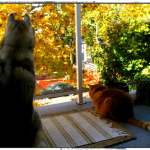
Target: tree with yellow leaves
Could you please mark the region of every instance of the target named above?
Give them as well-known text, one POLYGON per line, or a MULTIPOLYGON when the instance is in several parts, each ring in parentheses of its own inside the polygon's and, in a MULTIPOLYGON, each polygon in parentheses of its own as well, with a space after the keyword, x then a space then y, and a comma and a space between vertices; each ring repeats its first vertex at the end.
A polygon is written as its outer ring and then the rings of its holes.
POLYGON ((1 43, 3 37, 6 25, 6 22, 9 14, 12 13, 15 15, 15 19, 22 20, 23 18, 24 13, 28 13, 30 16, 36 35, 36 41, 34 50, 35 64, 35 72, 39 74, 43 74, 44 70, 48 75, 52 75, 55 72, 57 72, 56 77, 61 77, 67 75, 65 74, 70 74, 72 77, 72 65, 70 61, 70 53, 73 53, 75 48, 75 44, 73 44, 74 40, 73 36, 75 35, 74 29, 75 23, 73 10, 74 12, 74 4, 69 5, 69 9, 72 6, 71 11, 72 12, 68 11, 68 5, 62 5, 60 8, 59 4, 41 4, 37 6, 33 4, 0 4, 0 8, 1 12, 0 17, 0 41, 1 43), (69 39, 70 43, 68 44, 69 39), (70 36, 71 38, 67 38, 70 36))
MULTIPOLYGON (((75 54, 75 4, 41 4, 37 5, 31 4, 0 4, 0 41, 1 43, 4 33, 7 19, 9 14, 12 13, 15 15, 15 19, 21 20, 24 14, 24 13, 28 13, 31 19, 36 35, 36 41, 34 51, 35 64, 34 68, 36 73, 41 74, 44 72, 50 75, 55 73, 56 77, 64 77, 65 75, 69 75, 71 79, 76 80, 76 73, 73 67, 73 57, 75 54)), ((146 22, 149 18, 149 4, 81 4, 82 22, 82 36, 84 36, 87 46, 87 50, 88 54, 96 58, 98 55, 99 59, 95 61, 100 62, 99 66, 103 66, 107 51, 100 44, 101 39, 105 42, 105 47, 113 49, 114 45, 111 44, 112 40, 115 44, 115 49, 114 54, 118 55, 119 59, 123 60, 124 54, 127 52, 135 54, 139 51, 137 47, 130 47, 129 51, 125 50, 125 51, 118 49, 123 42, 127 40, 121 35, 125 35, 138 32, 138 36, 142 33, 149 32, 149 26, 146 22), (120 54, 123 57, 119 57, 120 54)), ((147 59, 144 59, 144 54, 140 61, 137 61, 138 66, 142 68, 141 66, 145 67, 147 59)), ((130 64, 126 64, 126 68, 130 71, 129 67, 132 68, 130 64)), ((99 67, 99 71, 103 71, 101 70, 104 69, 99 67)), ((131 45, 134 46, 133 42, 131 45)), ((134 70, 137 68, 135 66, 134 70)))

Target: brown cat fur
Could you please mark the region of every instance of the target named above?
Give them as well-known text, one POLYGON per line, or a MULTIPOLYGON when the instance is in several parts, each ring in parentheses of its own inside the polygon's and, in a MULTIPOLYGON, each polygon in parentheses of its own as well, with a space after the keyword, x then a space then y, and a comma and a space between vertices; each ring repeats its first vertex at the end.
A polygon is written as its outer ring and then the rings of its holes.
POLYGON ((133 100, 129 94, 130 93, 128 93, 116 88, 108 88, 100 83, 97 84, 88 86, 90 87, 89 94, 95 106, 96 112, 100 114, 100 116, 104 117, 108 117, 112 119, 113 120, 117 120, 126 121, 144 129, 150 131, 150 122, 145 122, 138 120, 134 117, 133 107, 134 103, 133 100))

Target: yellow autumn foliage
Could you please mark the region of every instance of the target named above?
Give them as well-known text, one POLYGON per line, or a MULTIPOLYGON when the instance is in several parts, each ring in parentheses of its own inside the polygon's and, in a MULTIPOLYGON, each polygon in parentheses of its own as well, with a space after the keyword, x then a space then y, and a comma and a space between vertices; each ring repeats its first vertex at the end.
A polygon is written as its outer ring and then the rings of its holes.
MULTIPOLYGON (((22 20, 25 13, 28 13, 31 19, 33 27, 34 27, 36 35, 36 41, 34 51, 35 63, 34 65, 36 73, 41 74, 45 71, 47 74, 52 75, 55 71, 59 77, 63 77, 67 74, 70 75, 70 78, 75 79, 75 73, 73 69, 73 65, 70 60, 70 54, 75 56, 75 4, 41 4, 37 7, 33 4, 0 4, 0 11, 1 9, 0 18, 0 41, 1 43, 5 31, 7 19, 10 13, 14 14, 16 19, 22 20), (71 39, 66 39, 69 37, 71 39)), ((109 34, 107 29, 113 28, 119 30, 120 30, 121 26, 117 24, 112 25, 112 21, 116 16, 117 10, 121 14, 119 19, 123 22, 131 21, 137 19, 137 21, 142 20, 146 20, 150 12, 149 4, 81 4, 82 25, 81 32, 85 38, 89 38, 89 34, 95 34, 94 41, 96 41, 96 36, 98 37, 101 35, 105 35, 109 34), (96 34, 96 29, 91 29, 91 25, 97 26, 97 35, 96 34)), ((109 40, 107 36, 103 36, 104 43, 108 43, 109 40)), ((147 30, 146 26, 140 26, 140 30, 147 30)))
MULTIPOLYGON (((39 5, 37 9, 36 8, 33 4, 0 4, 0 8, 1 12, 0 17, 0 42, 2 42, 2 39, 5 31, 7 19, 9 15, 9 14, 13 13, 15 15, 15 19, 18 20, 22 20, 25 13, 28 13, 31 19, 33 27, 34 27, 36 35, 36 41, 34 51, 35 63, 34 65, 36 73, 41 74, 45 71, 50 75, 54 73, 56 70, 60 77, 71 71, 68 71, 68 66, 72 66, 71 61, 70 63, 69 54, 72 52, 69 50, 75 49, 75 45, 73 44, 70 46, 65 43, 64 42, 65 32, 66 28, 69 32, 72 31, 74 32, 68 36, 70 36, 75 35, 74 31, 75 23, 75 18, 74 14, 75 6, 74 4, 62 4, 61 9, 62 7, 62 11, 59 11, 58 6, 57 4, 49 4, 39 5)), ((70 69, 73 67, 69 68, 70 69)))

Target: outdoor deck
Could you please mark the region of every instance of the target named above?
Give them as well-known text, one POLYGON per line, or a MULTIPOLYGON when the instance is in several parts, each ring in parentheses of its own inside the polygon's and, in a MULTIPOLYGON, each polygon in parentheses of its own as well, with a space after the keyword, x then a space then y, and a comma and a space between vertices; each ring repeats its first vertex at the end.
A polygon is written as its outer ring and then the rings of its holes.
MULTIPOLYGON (((136 140, 132 140, 119 144, 110 147, 117 148, 150 148, 150 132, 140 128, 128 123, 124 122, 116 122, 119 124, 135 135, 137 138, 136 140)), ((94 107, 93 103, 90 98, 85 98, 87 99, 84 99, 85 104, 81 105, 79 105, 74 101, 63 103, 56 104, 39 107, 34 108, 40 113, 38 114, 42 115, 53 114, 58 113, 75 110, 78 110, 86 108, 94 107)), ((149 107, 145 105, 135 105, 134 110, 136 118, 140 120, 148 122, 149 120, 150 122, 150 107, 149 107)), ((95 146, 98 147, 98 144, 95 146)), ((42 145, 41 143, 41 147, 43 147, 42 145)))

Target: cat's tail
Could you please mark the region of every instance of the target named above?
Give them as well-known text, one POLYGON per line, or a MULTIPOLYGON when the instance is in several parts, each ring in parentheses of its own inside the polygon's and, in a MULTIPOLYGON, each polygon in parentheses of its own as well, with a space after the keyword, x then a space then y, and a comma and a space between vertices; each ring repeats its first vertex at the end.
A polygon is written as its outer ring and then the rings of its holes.
POLYGON ((132 118, 130 118, 126 121, 133 124, 139 127, 147 130, 150 131, 150 122, 144 122, 139 120, 134 117, 132 118))

